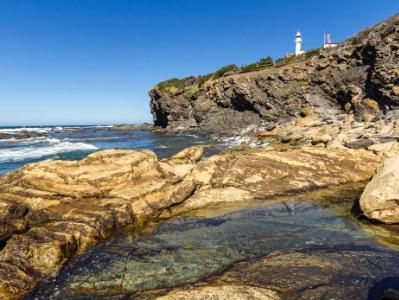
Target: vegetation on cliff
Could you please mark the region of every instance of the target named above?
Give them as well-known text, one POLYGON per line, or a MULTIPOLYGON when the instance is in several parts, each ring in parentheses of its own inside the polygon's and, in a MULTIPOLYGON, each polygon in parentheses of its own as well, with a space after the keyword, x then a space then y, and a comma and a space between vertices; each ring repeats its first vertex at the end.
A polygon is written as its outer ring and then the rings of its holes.
MULTIPOLYGON (((165 92, 174 95, 183 92, 187 90, 193 90, 193 87, 200 88, 204 85, 204 83, 210 80, 214 80, 231 75, 236 74, 261 70, 274 65, 273 59, 269 56, 259 59, 257 62, 246 65, 239 67, 234 64, 227 65, 220 68, 214 72, 204 75, 200 75, 196 77, 192 76, 187 77, 179 79, 178 78, 174 78, 158 83, 154 88, 160 91, 165 92)), ((285 61, 283 59, 279 61, 285 61)))

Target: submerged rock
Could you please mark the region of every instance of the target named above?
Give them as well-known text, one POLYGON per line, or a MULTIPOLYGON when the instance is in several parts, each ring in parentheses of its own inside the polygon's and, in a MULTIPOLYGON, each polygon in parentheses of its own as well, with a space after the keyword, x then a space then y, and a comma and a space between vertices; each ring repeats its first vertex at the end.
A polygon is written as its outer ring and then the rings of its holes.
POLYGON ((368 291, 386 278, 399 276, 399 254, 380 246, 373 237, 364 232, 358 220, 349 213, 354 200, 358 198, 359 190, 344 196, 341 189, 325 189, 322 202, 317 200, 316 192, 306 195, 305 200, 258 203, 251 208, 234 206, 194 213, 176 216, 140 231, 126 230, 118 233, 73 261, 61 271, 56 280, 42 284, 28 299, 44 300, 97 299, 167 299, 192 299, 211 295, 218 299, 235 299, 230 292, 241 293, 243 299, 255 299, 248 296, 275 293, 283 299, 367 299, 368 291))
POLYGON ((150 216, 189 197, 195 188, 195 182, 182 178, 201 157, 203 150, 196 148, 192 151, 184 150, 186 160, 179 160, 178 171, 174 171, 175 160, 167 160, 168 168, 164 168, 152 151, 134 151, 108 150, 95 153, 80 161, 53 161, 27 165, 17 171, 6 175, 0 178, 0 205, 1 209, 0 238, 8 241, 0 253, 0 297, 7 299, 20 297, 34 286, 37 280, 51 276, 55 276, 66 261, 75 254, 83 253, 92 246, 108 236, 116 229, 134 222, 144 221, 150 216), (190 154, 194 155, 186 167, 190 154))
MULTIPOLYGON (((393 253, 381 252, 370 249, 336 249, 327 247, 326 249, 311 249, 303 251, 283 252, 272 253, 258 260, 240 263, 234 266, 222 275, 206 280, 215 287, 231 284, 249 285, 253 287, 274 291, 284 299, 306 300, 311 299, 351 299, 355 300, 370 299, 387 299, 379 297, 384 295, 385 289, 374 289, 379 280, 383 280, 393 274, 386 271, 394 266, 399 267, 399 261, 393 253)), ((392 276, 398 276, 398 271, 392 276)), ((179 289, 174 293, 179 294, 179 289)), ((191 289, 187 289, 187 295, 191 289)))
POLYGON ((365 216, 371 219, 390 224, 399 223, 399 156, 393 156, 393 157, 386 159, 376 172, 371 180, 367 185, 360 199, 360 206, 365 216))
POLYGON ((117 229, 130 224, 140 224, 157 215, 165 217, 178 213, 208 206, 223 205, 234 202, 248 203, 254 200, 264 200, 279 196, 295 195, 299 193, 329 186, 364 181, 371 176, 381 157, 364 150, 330 150, 315 148, 290 148, 279 151, 260 149, 225 153, 200 162, 204 150, 200 147, 191 147, 170 158, 159 161, 152 151, 109 150, 97 152, 80 161, 55 161, 29 164, 15 172, 7 174, 0 178, 0 238, 6 243, 0 254, 0 298, 18 298, 25 294, 40 280, 56 276, 63 265, 73 256, 85 252, 117 229))
POLYGON ((274 291, 269 290, 250 286, 236 285, 225 285, 221 286, 206 286, 193 288, 185 290, 179 290, 173 291, 164 296, 158 297, 157 300, 173 300, 177 299, 184 300, 206 300, 210 299, 217 300, 227 300, 231 299, 250 300, 278 300, 280 299, 274 291))

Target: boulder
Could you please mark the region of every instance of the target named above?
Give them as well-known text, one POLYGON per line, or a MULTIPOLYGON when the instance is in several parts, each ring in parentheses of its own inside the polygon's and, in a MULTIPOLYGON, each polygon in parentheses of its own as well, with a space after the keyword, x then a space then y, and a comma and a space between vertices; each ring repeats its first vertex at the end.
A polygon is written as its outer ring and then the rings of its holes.
POLYGON ((399 223, 399 156, 394 156, 385 160, 373 176, 371 180, 367 185, 360 199, 360 206, 365 216, 373 220, 374 220, 390 224, 399 223))

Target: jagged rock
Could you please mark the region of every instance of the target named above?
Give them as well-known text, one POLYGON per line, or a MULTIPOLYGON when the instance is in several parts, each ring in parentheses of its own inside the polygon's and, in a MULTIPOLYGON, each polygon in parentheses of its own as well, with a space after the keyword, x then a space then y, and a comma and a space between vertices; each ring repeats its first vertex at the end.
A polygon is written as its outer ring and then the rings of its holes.
MULTIPOLYGON (((319 116, 338 116, 344 112, 354 113, 356 120, 368 122, 383 117, 383 114, 389 112, 392 116, 399 107, 399 95, 397 86, 399 53, 399 14, 387 20, 363 31, 327 52, 322 50, 312 55, 297 58, 292 62, 280 62, 275 65, 259 71, 236 74, 218 79, 201 82, 200 78, 188 80, 192 87, 184 86, 181 92, 172 93, 157 87, 150 91, 152 112, 155 126, 186 131, 194 129, 207 132, 217 132, 222 127, 231 134, 251 124, 259 124, 262 120, 271 123, 280 123, 295 120, 298 113, 311 106, 319 116)), ((308 121, 305 113, 301 121, 308 121)))
POLYGON ((45 137, 48 135, 45 133, 30 131, 19 131, 21 132, 13 133, 14 134, 8 133, 0 133, 0 140, 5 140, 14 139, 18 140, 25 139, 41 137, 45 137))
POLYGON ((0 295, 2 299, 19 298, 31 289, 38 280, 56 275, 65 262, 74 255, 86 251, 92 246, 108 236, 116 229, 133 223, 145 221, 149 216, 159 213, 165 208, 182 201, 191 195, 195 188, 195 182, 184 177, 201 157, 203 152, 202 147, 187 149, 160 163, 155 154, 149 151, 136 151, 108 150, 95 153, 80 161, 55 161, 29 164, 14 172, 0 178, 0 237, 8 241, 0 253, 0 295))
POLYGON ((371 219, 390 224, 395 223, 399 223, 399 156, 395 156, 385 160, 373 176, 371 180, 367 185, 360 199, 360 206, 365 216, 371 219))
POLYGON ((97 130, 101 130, 118 131, 129 131, 138 130, 149 131, 153 129, 153 125, 148 123, 144 123, 142 124, 119 124, 111 127, 97 128, 97 130))

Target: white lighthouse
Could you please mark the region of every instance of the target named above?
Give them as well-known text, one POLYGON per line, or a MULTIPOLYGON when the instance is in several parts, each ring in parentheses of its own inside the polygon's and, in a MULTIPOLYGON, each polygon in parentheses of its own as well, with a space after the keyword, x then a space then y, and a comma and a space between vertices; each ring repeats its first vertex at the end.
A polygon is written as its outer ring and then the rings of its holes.
POLYGON ((302 54, 306 51, 302 51, 301 49, 302 43, 302 37, 300 32, 298 29, 295 39, 295 55, 297 56, 302 54))

